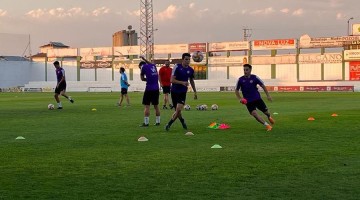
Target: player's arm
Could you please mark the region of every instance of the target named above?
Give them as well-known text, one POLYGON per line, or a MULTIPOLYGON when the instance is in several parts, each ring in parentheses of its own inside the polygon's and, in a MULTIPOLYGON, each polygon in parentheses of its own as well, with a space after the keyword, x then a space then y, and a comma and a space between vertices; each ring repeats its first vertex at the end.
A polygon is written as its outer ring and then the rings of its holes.
POLYGON ((143 71, 141 67, 140 78, 142 81, 146 81, 145 73, 143 71))
POLYGON ((162 68, 160 68, 159 73, 158 79, 159 79, 160 86, 163 87, 161 79, 162 75, 162 68))
POLYGON ((240 102, 242 102, 242 98, 243 99, 240 94, 240 91, 241 87, 239 83, 239 81, 235 87, 235 94, 237 98, 239 101, 240 102))
POLYGON ((272 102, 272 98, 269 93, 265 85, 264 84, 260 84, 260 88, 261 86, 264 91, 266 95, 268 100, 271 102, 272 102))
POLYGON ((194 98, 196 101, 197 97, 197 93, 194 80, 194 77, 191 77, 190 80, 190 84, 194 92, 194 98))
POLYGON ((177 80, 175 75, 172 75, 171 78, 171 83, 176 84, 185 85, 183 86, 188 86, 189 84, 189 83, 185 81, 181 81, 177 80))
POLYGON ((140 56, 140 58, 148 64, 155 64, 147 60, 144 56, 140 56))

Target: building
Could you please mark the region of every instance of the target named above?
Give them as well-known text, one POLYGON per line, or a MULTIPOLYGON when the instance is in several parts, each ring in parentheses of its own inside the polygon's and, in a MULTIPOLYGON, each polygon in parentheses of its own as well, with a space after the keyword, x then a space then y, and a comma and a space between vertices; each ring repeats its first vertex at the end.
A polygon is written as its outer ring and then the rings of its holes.
POLYGON ((48 49, 65 49, 70 47, 60 42, 49 42, 51 43, 41 46, 40 47, 40 52, 36 54, 31 57, 33 61, 38 62, 45 62, 46 56, 47 58, 47 53, 48 49))
POLYGON ((137 46, 138 44, 138 38, 137 34, 134 30, 128 29, 130 30, 125 30, 119 31, 114 33, 112 37, 113 42, 113 46, 137 46))

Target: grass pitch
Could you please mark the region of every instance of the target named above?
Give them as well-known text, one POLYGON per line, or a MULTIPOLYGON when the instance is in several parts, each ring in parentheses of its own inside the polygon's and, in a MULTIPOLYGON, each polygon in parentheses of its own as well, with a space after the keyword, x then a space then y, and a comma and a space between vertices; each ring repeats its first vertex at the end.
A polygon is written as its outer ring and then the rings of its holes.
POLYGON ((190 92, 186 98, 192 109, 183 113, 189 128, 195 135, 186 137, 179 121, 175 122, 168 133, 163 130, 173 111, 161 110, 161 127, 152 126, 155 122, 154 112, 151 108, 150 127, 146 128, 138 127, 143 121, 142 93, 130 93, 131 107, 115 107, 119 93, 70 93, 76 102, 72 105, 62 97, 64 110, 47 110, 47 105, 54 102, 53 93, 0 93, 0 199, 360 199, 360 127, 359 123, 360 103, 360 93, 271 93, 274 101, 271 103, 265 100, 268 106, 276 121, 271 132, 266 132, 264 127, 253 119, 242 104, 238 103, 233 92, 229 93, 218 92, 216 93, 198 93, 199 99, 194 101, 190 92), (196 104, 206 104, 210 106, 215 103, 219 105, 219 111, 195 111, 196 104), (229 124, 231 128, 227 130, 214 130, 206 128, 213 121, 229 124), (140 135, 148 138, 149 142, 137 142, 140 135), (210 149, 215 144, 221 145, 223 149, 210 149), (314 117, 316 121, 307 121, 308 117, 314 117), (15 140, 19 136, 23 136, 25 140, 15 140), (335 112, 339 117, 330 117, 335 112))

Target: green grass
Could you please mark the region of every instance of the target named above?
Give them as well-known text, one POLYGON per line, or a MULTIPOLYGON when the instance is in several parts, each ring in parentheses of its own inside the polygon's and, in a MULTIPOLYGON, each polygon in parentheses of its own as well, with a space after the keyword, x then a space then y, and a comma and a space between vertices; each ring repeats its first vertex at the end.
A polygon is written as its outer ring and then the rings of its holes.
MULTIPOLYGON (((266 132, 263 126, 250 116, 244 106, 237 102, 235 95, 231 93, 199 93, 199 100, 194 101, 190 92, 187 103, 192 106, 192 110, 183 114, 194 136, 185 136, 180 123, 176 121, 169 132, 165 132, 163 126, 170 118, 172 112, 168 110, 161 110, 162 127, 138 128, 143 121, 142 93, 130 93, 132 107, 120 108, 114 106, 118 99, 118 93, 71 93, 76 103, 71 104, 62 98, 64 110, 47 110, 47 103, 54 103, 53 93, 0 93, 0 199, 360 199, 360 127, 359 123, 360 103, 360 93, 272 93, 274 103, 266 102, 271 112, 280 113, 273 117, 277 120, 272 132, 266 132), (214 103, 219 105, 219 111, 199 111, 193 110, 198 103, 210 105, 214 103), (231 125, 231 130, 213 130, 206 127, 214 121, 231 125), (149 142, 137 142, 139 136, 147 136, 149 142), (210 149, 213 144, 220 144, 223 149, 210 149), (316 121, 306 121, 309 116, 315 117, 316 121), (24 136, 26 140, 14 140, 18 136, 24 136), (339 117, 331 117, 331 113, 337 113, 339 117), (90 111, 94 107, 98 111, 90 111)), ((155 123, 154 110, 151 109, 151 124, 155 123)))

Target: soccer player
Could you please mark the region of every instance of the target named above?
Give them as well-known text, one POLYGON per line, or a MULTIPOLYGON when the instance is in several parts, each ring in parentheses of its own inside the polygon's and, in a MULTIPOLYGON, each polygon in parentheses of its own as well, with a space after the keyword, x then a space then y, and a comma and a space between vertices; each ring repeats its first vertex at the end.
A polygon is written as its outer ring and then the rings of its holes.
POLYGON ((142 104, 145 106, 144 111, 144 123, 139 126, 143 127, 147 127, 149 126, 150 106, 151 103, 154 107, 156 116, 156 121, 155 126, 159 126, 160 124, 160 110, 158 106, 159 102, 159 83, 158 74, 157 70, 156 65, 149 62, 143 57, 140 57, 145 61, 141 61, 139 64, 139 68, 141 69, 140 76, 141 80, 146 82, 146 86, 145 91, 143 97, 142 104))
POLYGON ((127 76, 125 72, 125 68, 121 66, 120 71, 121 76, 120 79, 121 95, 119 100, 118 105, 121 106, 124 97, 126 98, 127 106, 130 106, 130 103, 129 98, 127 92, 128 94, 128 88, 130 85, 128 82, 127 76))
POLYGON ((194 77, 194 72, 193 68, 189 66, 190 62, 191 55, 188 53, 184 53, 182 56, 182 64, 177 64, 173 67, 171 79, 172 86, 171 89, 171 96, 173 104, 175 108, 175 112, 173 113, 172 117, 165 127, 165 130, 168 131, 175 120, 176 120, 178 117, 184 129, 187 130, 187 126, 181 112, 182 112, 185 104, 187 91, 188 89, 189 81, 192 88, 194 92, 194 99, 197 100, 197 94, 195 86, 194 77))
POLYGON ((246 106, 249 112, 257 121, 265 126, 267 131, 271 131, 273 127, 269 124, 274 124, 275 120, 271 116, 266 105, 262 99, 257 87, 258 84, 264 91, 268 99, 271 103, 272 99, 264 83, 258 76, 251 74, 252 68, 251 64, 243 64, 244 75, 239 78, 237 83, 235 92, 236 96, 241 103, 247 102, 246 106), (256 109, 258 109, 264 113, 267 117, 270 123, 266 122, 258 113, 256 109), (239 91, 241 89, 243 97, 241 97, 239 91))
POLYGON ((162 87, 164 96, 164 100, 163 109, 168 109, 167 106, 168 103, 171 110, 173 106, 170 104, 169 100, 169 96, 171 84, 170 80, 171 78, 172 69, 170 66, 170 61, 168 60, 166 60, 164 66, 160 68, 159 73, 159 78, 160 86, 162 87))
POLYGON ((53 64, 56 69, 57 83, 55 90, 55 94, 54 97, 58 105, 58 109, 63 109, 62 104, 59 98, 59 95, 61 95, 68 99, 71 103, 74 103, 74 101, 71 97, 66 95, 66 86, 65 71, 60 65, 58 61, 55 61, 53 64))

